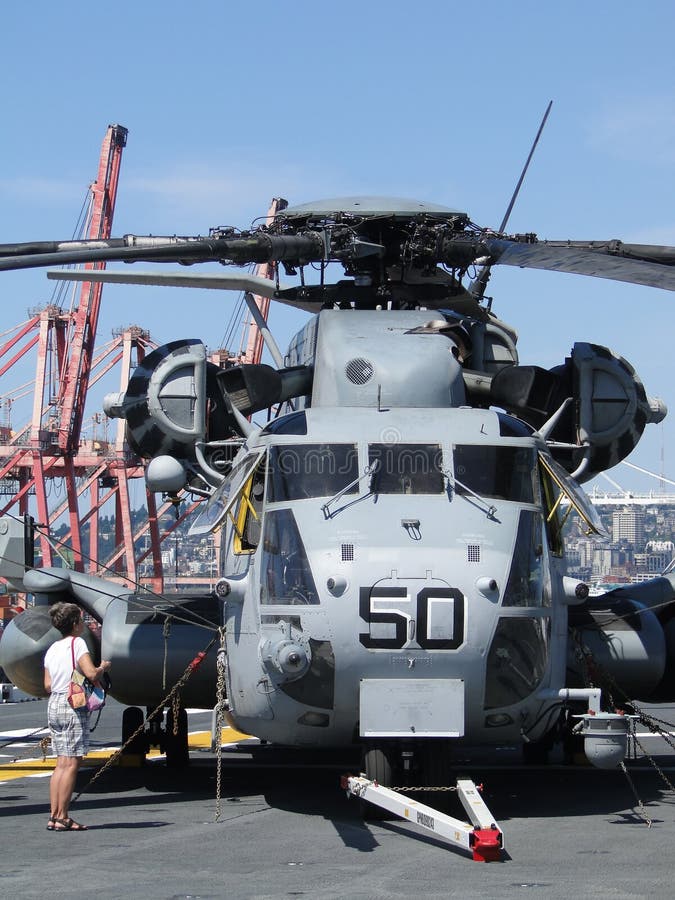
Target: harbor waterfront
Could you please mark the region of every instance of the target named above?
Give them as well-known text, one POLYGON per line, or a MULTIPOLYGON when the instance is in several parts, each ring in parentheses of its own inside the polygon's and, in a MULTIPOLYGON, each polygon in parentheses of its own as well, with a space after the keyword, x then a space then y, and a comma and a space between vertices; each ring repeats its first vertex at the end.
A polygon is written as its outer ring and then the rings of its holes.
MULTIPOLYGON (((468 856, 403 820, 363 823, 358 803, 340 790, 340 775, 358 766, 358 756, 285 752, 253 741, 224 745, 220 804, 217 800, 217 760, 210 748, 211 711, 189 711, 190 766, 185 770, 168 769, 161 757, 151 758, 143 767, 113 767, 87 787, 101 764, 118 745, 123 707, 110 700, 92 736, 92 751, 79 778, 73 813, 90 828, 86 833, 64 836, 46 832, 47 780, 54 760, 43 762, 38 743, 46 717, 46 700, 0 704, 0 811, 4 849, 0 891, 3 896, 73 898, 95 896, 102 899, 142 894, 147 898, 272 898, 303 896, 315 898, 472 897, 569 896, 628 898, 672 896, 672 871, 668 849, 675 838, 675 804, 667 780, 673 778, 675 754, 666 741, 637 726, 638 744, 626 766, 631 781, 620 770, 604 771, 584 766, 523 766, 516 747, 458 751, 457 772, 484 784, 483 795, 504 833, 506 849, 502 862, 478 865, 468 856)), ((675 722, 674 706, 651 707, 652 714, 665 722, 675 722)))

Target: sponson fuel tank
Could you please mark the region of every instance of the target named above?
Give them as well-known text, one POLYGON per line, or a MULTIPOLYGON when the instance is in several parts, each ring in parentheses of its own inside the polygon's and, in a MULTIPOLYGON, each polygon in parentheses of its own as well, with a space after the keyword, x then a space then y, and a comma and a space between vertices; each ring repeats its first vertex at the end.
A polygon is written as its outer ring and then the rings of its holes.
POLYGON ((24 579, 26 589, 35 595, 37 604, 17 617, 6 627, 2 642, 2 664, 14 684, 34 696, 45 696, 42 665, 45 651, 61 634, 51 626, 48 605, 58 601, 74 602, 101 623, 100 644, 91 632, 84 634, 95 662, 102 657, 112 661, 110 695, 124 704, 150 706, 158 704, 166 695, 196 655, 211 646, 205 657, 181 690, 181 699, 184 706, 203 706, 205 697, 215 697, 216 681, 216 645, 213 641, 220 617, 220 603, 213 594, 182 594, 176 598, 134 593, 109 581, 69 570, 47 568, 27 572, 24 579))

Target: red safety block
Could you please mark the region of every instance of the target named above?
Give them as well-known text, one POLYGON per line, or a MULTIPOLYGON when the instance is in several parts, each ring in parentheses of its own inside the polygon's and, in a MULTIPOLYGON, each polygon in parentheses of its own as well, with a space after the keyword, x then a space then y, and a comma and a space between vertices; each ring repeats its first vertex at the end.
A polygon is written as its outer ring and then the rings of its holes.
POLYGON ((475 829, 471 837, 471 845, 473 853, 473 860, 482 862, 499 861, 501 857, 502 845, 502 834, 497 828, 490 829, 475 829))

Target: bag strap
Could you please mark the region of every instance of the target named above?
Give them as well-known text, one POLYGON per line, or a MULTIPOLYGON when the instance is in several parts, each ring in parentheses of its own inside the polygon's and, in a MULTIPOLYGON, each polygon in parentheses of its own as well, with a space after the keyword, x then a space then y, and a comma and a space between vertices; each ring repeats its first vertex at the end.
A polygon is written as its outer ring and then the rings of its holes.
POLYGON ((71 644, 71 648, 72 666, 74 672, 76 668, 76 666, 74 654, 74 645, 75 639, 73 636, 71 644))

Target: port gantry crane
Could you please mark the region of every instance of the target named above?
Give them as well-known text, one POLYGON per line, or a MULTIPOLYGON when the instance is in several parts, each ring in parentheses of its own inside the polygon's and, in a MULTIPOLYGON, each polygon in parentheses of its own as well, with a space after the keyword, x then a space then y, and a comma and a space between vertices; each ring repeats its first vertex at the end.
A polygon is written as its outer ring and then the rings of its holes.
MULTIPOLYGON (((39 549, 42 566, 53 566, 56 551, 50 536, 50 528, 67 514, 69 530, 59 541, 71 550, 74 569, 118 578, 131 586, 139 583, 139 564, 151 557, 151 576, 140 579, 144 585, 159 593, 165 588, 160 545, 194 510, 196 502, 184 502, 179 513, 176 497, 158 507, 153 492, 146 491, 147 517, 133 529, 129 480, 144 476, 146 463, 134 454, 125 439, 124 423, 119 421, 115 439, 83 439, 82 433, 88 390, 120 363, 119 391, 125 392, 131 372, 155 346, 146 330, 134 325, 119 330, 106 346, 95 348, 103 284, 96 282, 81 282, 78 304, 68 312, 55 302, 31 313, 28 320, 10 331, 11 335, 0 347, 0 377, 25 360, 30 350, 37 349, 31 421, 14 433, 8 420, 14 397, 0 395, 0 407, 7 411, 6 421, 0 424, 0 514, 29 515, 29 498, 34 495, 38 521, 39 549), (103 560, 99 560, 99 513, 115 500, 114 551, 103 560), (49 505, 50 485, 60 481, 64 489, 53 493, 66 498, 56 505, 49 505), (173 506, 176 514, 169 526, 160 529, 160 517, 173 506)), ((105 239, 111 236, 122 154, 128 133, 122 125, 109 125, 102 145, 96 181, 90 187, 89 216, 84 230, 88 239, 105 239)), ((263 346, 262 335, 254 319, 243 322, 247 342, 236 355, 226 350, 216 351, 213 361, 225 366, 260 362, 263 346)), ((270 298, 254 297, 262 319, 267 320, 270 298)), ((274 278, 275 263, 257 266, 257 275, 274 278)), ((274 199, 267 214, 270 220, 287 201, 274 199)), ((105 263, 86 263, 85 269, 104 269, 105 263)))
MULTIPOLYGON (((95 574, 111 568, 121 577, 136 583, 138 561, 133 547, 138 536, 133 534, 128 480, 144 476, 144 463, 130 452, 120 429, 115 441, 83 440, 82 431, 88 389, 121 362, 121 389, 125 389, 131 367, 142 360, 147 350, 154 348, 147 332, 135 325, 122 330, 102 350, 94 350, 103 288, 100 283, 81 283, 77 305, 69 311, 53 303, 33 313, 0 348, 0 378, 37 348, 32 415, 29 424, 14 433, 8 421, 0 430, 0 514, 29 515, 29 497, 34 494, 42 565, 53 565, 55 549, 49 535, 50 527, 67 514, 68 532, 63 541, 70 547, 73 568, 95 574), (99 562, 99 511, 114 498, 115 506, 115 553, 102 566, 99 562), (50 508, 50 487, 59 480, 65 489, 53 493, 66 499, 50 508), (88 547, 84 547, 85 524, 88 530, 88 547)), ((91 239, 110 237, 118 186, 121 160, 127 137, 127 129, 118 124, 108 126, 101 150, 97 177, 91 186, 86 236, 91 239)), ((150 531, 150 547, 142 556, 153 555, 151 586, 157 590, 163 589, 158 516, 154 494, 147 493, 148 517, 140 531, 150 531)), ((106 263, 90 263, 85 269, 103 269, 106 263)))

